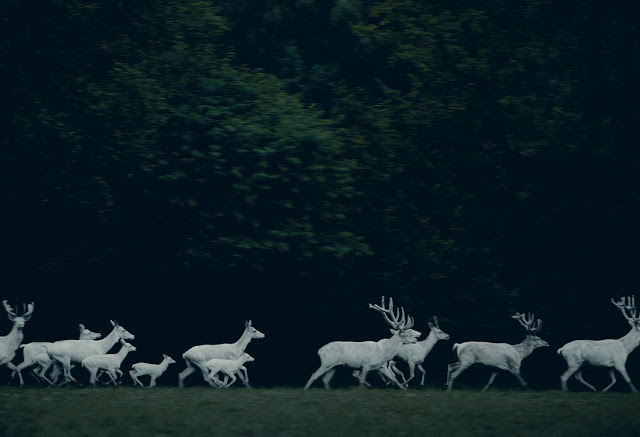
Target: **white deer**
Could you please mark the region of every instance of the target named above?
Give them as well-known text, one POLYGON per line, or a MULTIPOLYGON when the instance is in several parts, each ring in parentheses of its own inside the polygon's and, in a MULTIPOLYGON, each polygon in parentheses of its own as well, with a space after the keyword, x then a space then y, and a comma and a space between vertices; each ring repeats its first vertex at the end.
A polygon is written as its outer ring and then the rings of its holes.
MULTIPOLYGON (((245 322, 245 329, 239 340, 234 343, 211 345, 201 345, 195 346, 186 351, 182 356, 187 365, 186 369, 179 373, 179 387, 184 387, 184 379, 198 369, 202 372, 203 377, 206 382, 212 386, 216 386, 208 376, 209 371, 205 366, 206 362, 214 358, 235 360, 240 357, 252 339, 263 339, 265 335, 252 326, 251 320, 245 322)), ((242 380, 246 387, 249 387, 248 380, 242 380)))
MULTIPOLYGON (((56 382, 62 371, 59 365, 55 365, 47 353, 45 346, 53 342, 33 342, 24 344, 19 347, 23 349, 23 362, 16 366, 17 370, 13 372, 12 377, 17 373, 19 374, 25 368, 38 364, 40 368, 39 370, 33 369, 32 372, 35 377, 43 381, 52 382, 56 382), (46 373, 53 364, 54 368, 49 378, 45 377, 46 373)), ((101 334, 87 329, 83 324, 79 324, 79 339, 83 340, 93 340, 101 338, 101 334)), ((22 378, 20 377, 22 386, 22 378)))
POLYGON ((254 361, 254 358, 244 351, 241 356, 235 360, 223 359, 212 359, 206 362, 205 366, 209 371, 208 377, 216 385, 221 388, 227 388, 235 382, 237 378, 235 377, 236 373, 242 380, 244 371, 244 378, 248 381, 247 369, 244 365, 245 363, 254 361), (219 380, 216 376, 219 373, 223 373, 231 379, 227 384, 225 376, 225 382, 219 380))
POLYGON ((115 385, 117 382, 117 374, 122 375, 120 368, 123 361, 129 352, 136 351, 136 347, 120 338, 121 347, 118 353, 93 355, 89 356, 82 360, 82 366, 86 368, 90 373, 90 382, 94 387, 96 384, 98 370, 103 370, 110 376, 111 380, 107 384, 112 383, 115 385))
POLYGON ((129 373, 134 382, 134 385, 139 384, 142 388, 144 386, 137 377, 146 375, 150 375, 150 383, 148 387, 154 387, 156 384, 156 379, 166 371, 169 365, 175 363, 174 359, 163 353, 163 361, 159 364, 153 364, 141 362, 133 364, 129 373))
POLYGON ((422 365, 426 357, 431 351, 436 343, 440 340, 447 340, 451 337, 439 328, 437 317, 433 316, 433 323, 429 322, 430 332, 426 339, 415 343, 402 345, 399 350, 396 356, 408 363, 410 375, 406 381, 403 374, 402 376, 405 386, 414 378, 416 365, 422 374, 421 385, 424 385, 425 377, 426 373, 422 365))
MULTIPOLYGON (((316 379, 321 376, 325 388, 329 389, 331 380, 335 372, 335 366, 345 365, 355 369, 360 369, 359 378, 360 385, 366 385, 366 376, 369 371, 379 369, 394 357, 403 344, 414 343, 421 333, 412 329, 415 321, 410 317, 406 318, 403 308, 395 314, 393 310, 393 299, 389 298, 389 308, 385 308, 384 297, 382 297, 382 306, 369 304, 369 306, 382 314, 387 322, 392 326, 392 336, 378 341, 366 341, 362 342, 338 341, 331 342, 318 349, 321 365, 310 377, 304 388, 308 389, 316 379)), ((402 389, 407 389, 396 380, 396 384, 402 389)))
POLYGON ((626 370, 626 361, 628 356, 640 343, 640 320, 635 304, 635 296, 625 298, 621 298, 619 302, 611 301, 615 306, 619 308, 631 327, 630 331, 624 336, 618 339, 592 340, 575 340, 566 344, 557 351, 567 362, 568 368, 561 376, 562 389, 566 391, 568 379, 575 373, 575 378, 595 392, 595 387, 583 380, 580 368, 584 361, 592 365, 610 368, 611 383, 602 390, 605 392, 616 383, 614 369, 618 370, 633 392, 637 392, 626 370))
MULTIPOLYGON (((454 380, 467 368, 476 363, 482 364, 511 372, 525 388, 526 384, 520 373, 521 362, 537 348, 550 345, 535 334, 542 328, 542 322, 539 318, 535 323, 535 316, 530 313, 526 316, 517 312, 512 318, 517 319, 526 330, 528 334, 521 343, 514 345, 502 343, 478 342, 474 341, 454 344, 452 349, 457 353, 458 362, 448 365, 447 390, 451 390, 454 380)), ((495 370, 491 375, 489 381, 482 391, 487 390, 497 374, 495 370)))
POLYGON ((78 383, 70 373, 71 362, 81 363, 86 358, 92 355, 100 355, 105 354, 121 339, 128 340, 135 339, 134 335, 130 333, 116 322, 111 321, 113 329, 107 336, 99 340, 63 340, 54 342, 49 345, 45 345, 48 354, 53 360, 57 361, 63 365, 65 379, 63 385, 71 381, 78 383))
MULTIPOLYGON (((23 329, 27 321, 30 320, 34 307, 33 303, 26 305, 23 304, 23 313, 19 317, 17 313, 17 306, 15 310, 10 307, 5 299, 2 303, 8 315, 9 320, 13 322, 13 326, 8 335, 0 337, 0 365, 5 365, 15 373, 17 368, 11 361, 15 356, 16 352, 20 345, 24 337, 23 329)), ((21 386, 23 383, 22 376, 18 373, 21 386)))

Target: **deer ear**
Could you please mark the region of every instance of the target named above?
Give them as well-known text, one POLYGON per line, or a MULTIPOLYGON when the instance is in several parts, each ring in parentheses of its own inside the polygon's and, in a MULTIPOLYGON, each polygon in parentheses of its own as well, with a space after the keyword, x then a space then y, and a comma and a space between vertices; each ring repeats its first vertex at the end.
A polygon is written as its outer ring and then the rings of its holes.
POLYGON ((396 334, 400 331, 394 329, 390 329, 390 332, 395 335, 396 334))
POLYGON ((433 330, 435 327, 435 325, 433 323, 429 322, 428 323, 429 328, 433 330))
POLYGON ((249 320, 245 322, 245 327, 250 327, 252 326, 252 322, 253 321, 249 320))

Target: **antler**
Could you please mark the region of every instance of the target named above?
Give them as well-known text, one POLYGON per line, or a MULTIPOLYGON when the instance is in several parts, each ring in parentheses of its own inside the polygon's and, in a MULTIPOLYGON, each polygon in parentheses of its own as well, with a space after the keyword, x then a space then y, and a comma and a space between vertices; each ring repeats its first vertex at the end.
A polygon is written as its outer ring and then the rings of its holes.
POLYGON ((611 302, 618 307, 624 316, 628 321, 636 323, 636 322, 640 321, 640 317, 638 317, 637 310, 635 304, 635 296, 630 296, 628 297, 621 297, 619 302, 614 301, 611 297, 611 302))
POLYGON ((25 306, 25 304, 23 304, 23 314, 22 316, 26 322, 27 321, 30 319, 34 309, 34 303, 32 302, 25 306), (26 306, 26 311, 25 309, 26 306))
POLYGON ((389 308, 385 308, 385 299, 382 295, 381 306, 369 304, 369 308, 372 308, 382 313, 386 321, 393 327, 398 330, 404 330, 412 328, 414 324, 413 318, 409 316, 407 318, 405 315, 404 308, 401 307, 396 314, 393 309, 393 300, 391 297, 389 300, 389 308))
POLYGON ((517 319, 524 328, 532 335, 536 333, 541 330, 542 324, 542 320, 540 319, 535 320, 535 316, 533 313, 523 314, 518 312, 511 317, 517 319))
POLYGON ((9 305, 7 301, 8 300, 3 300, 2 303, 5 309, 8 314, 8 318, 12 321, 17 317, 17 315, 15 311, 9 305))

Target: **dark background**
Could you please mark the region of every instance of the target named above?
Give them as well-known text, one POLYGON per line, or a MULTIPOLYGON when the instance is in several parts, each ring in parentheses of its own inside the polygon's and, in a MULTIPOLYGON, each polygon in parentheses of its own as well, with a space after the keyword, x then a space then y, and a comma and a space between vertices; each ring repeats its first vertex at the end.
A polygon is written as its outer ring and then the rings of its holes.
MULTIPOLYGON (((107 335, 112 318, 136 335, 137 350, 125 362, 159 362, 164 352, 178 360, 161 382, 172 385, 184 365, 180 355, 193 345, 236 341, 248 318, 267 338, 252 342, 246 350, 257 359, 248 367, 254 386, 303 385, 318 365, 317 348, 332 340, 376 340, 389 335, 386 323, 366 306, 390 295, 416 319, 416 328, 428 335, 427 323, 435 314, 452 341, 437 344, 425 365, 431 387, 443 386, 453 343, 471 340, 519 343, 525 332, 510 317, 514 312, 532 311, 545 322, 540 335, 552 345, 524 360, 523 375, 535 389, 557 388, 564 364, 554 351, 576 338, 618 338, 627 332, 628 324, 608 300, 637 292, 639 200, 639 139, 640 54, 637 6, 632 2, 577 1, 570 5, 551 1, 323 1, 55 1, 8 1, 1 6, 0 213, 0 297, 12 304, 35 301, 36 309, 25 329, 25 342, 75 338, 78 322, 107 335)), ((487 381, 488 369, 471 369, 458 381, 479 388, 487 381)), ((585 377, 600 386, 606 385, 607 371, 586 370, 585 377)), ((640 373, 640 364, 632 353, 627 366, 633 379, 640 373)), ((504 374, 494 384, 514 388, 516 380, 504 374)), ((343 371, 336 384, 351 384, 349 372, 343 371)), ((186 384, 202 384, 201 378, 192 375, 186 384)))

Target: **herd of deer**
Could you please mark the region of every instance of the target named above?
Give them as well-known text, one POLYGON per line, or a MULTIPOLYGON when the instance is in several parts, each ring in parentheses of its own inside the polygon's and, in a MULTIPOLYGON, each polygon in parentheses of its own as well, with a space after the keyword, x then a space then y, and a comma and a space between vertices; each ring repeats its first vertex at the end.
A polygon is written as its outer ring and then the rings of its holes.
MULTIPOLYGON (((128 353, 137 349, 125 340, 133 340, 134 336, 116 322, 112 321, 113 330, 104 338, 80 324, 79 339, 22 344, 24 324, 30 319, 34 308, 33 303, 23 306, 22 314, 18 316, 18 308, 11 308, 5 299, 2 304, 14 326, 9 334, 0 338, 0 365, 6 365, 23 385, 21 370, 37 365, 32 374, 52 387, 77 382, 71 374, 72 363, 80 364, 90 373, 89 381, 94 386, 104 374, 108 379, 105 384, 117 384, 122 375, 121 364, 128 353), (23 349, 23 362, 16 366, 11 362, 19 348, 23 349), (107 353, 117 342, 122 345, 117 353, 107 353)), ((415 319, 405 315, 404 309, 394 310, 392 298, 386 307, 384 296, 380 305, 368 305, 380 313, 391 327, 392 336, 378 341, 351 342, 347 341, 332 341, 318 349, 321 365, 310 377, 304 388, 308 389, 320 376, 325 388, 329 388, 337 366, 345 365, 354 369, 353 374, 362 386, 371 386, 365 381, 369 371, 377 371, 384 381, 405 390, 413 378, 416 366, 422 373, 421 385, 424 385, 425 373, 422 363, 437 342, 449 339, 449 335, 440 329, 436 316, 429 324, 430 333, 423 341, 417 341, 421 333, 413 329, 415 319), (395 357, 409 363, 409 379, 396 367, 395 357)), ((560 377, 562 389, 566 391, 568 379, 572 376, 595 392, 595 387, 584 380, 580 369, 583 363, 610 368, 611 383, 602 391, 606 391, 616 382, 614 369, 620 373, 633 392, 637 392, 626 370, 626 358, 640 343, 640 319, 635 303, 636 299, 632 296, 610 301, 622 312, 632 329, 620 339, 593 340, 577 340, 567 343, 556 352, 566 360, 568 368, 560 377)), ((515 344, 471 341, 452 345, 459 361, 448 366, 446 389, 451 390, 454 381, 465 369, 477 363, 508 371, 526 388, 526 383, 520 374, 521 361, 538 348, 548 346, 547 342, 536 335, 543 325, 533 314, 516 314, 512 316, 525 328, 527 335, 521 343, 515 344)), ((199 369, 204 379, 211 387, 227 388, 238 379, 249 388, 249 378, 244 364, 254 360, 245 350, 252 339, 265 338, 264 334, 253 327, 251 321, 247 321, 242 336, 234 343, 194 346, 182 355, 187 367, 178 376, 178 387, 184 387, 184 379, 199 369), (223 381, 217 375, 224 375, 223 381)), ((133 364, 129 372, 134 384, 143 385, 138 378, 145 375, 150 377, 149 387, 156 386, 156 380, 175 360, 164 354, 161 364, 139 363, 133 364)), ((494 370, 483 390, 489 388, 498 372, 494 370)))

